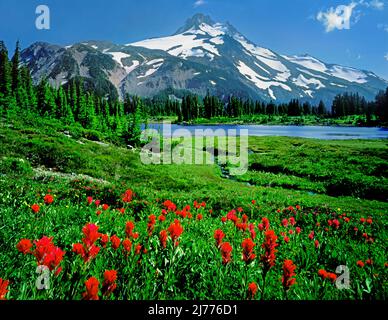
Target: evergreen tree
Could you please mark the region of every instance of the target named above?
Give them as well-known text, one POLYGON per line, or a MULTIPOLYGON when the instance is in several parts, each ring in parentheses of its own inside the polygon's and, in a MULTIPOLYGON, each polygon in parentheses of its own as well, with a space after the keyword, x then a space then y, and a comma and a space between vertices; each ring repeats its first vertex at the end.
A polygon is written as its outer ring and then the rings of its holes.
POLYGON ((19 41, 17 41, 15 50, 14 54, 12 58, 12 71, 11 76, 12 80, 11 85, 11 90, 15 95, 20 85, 20 76, 19 72, 20 56, 20 48, 19 41))

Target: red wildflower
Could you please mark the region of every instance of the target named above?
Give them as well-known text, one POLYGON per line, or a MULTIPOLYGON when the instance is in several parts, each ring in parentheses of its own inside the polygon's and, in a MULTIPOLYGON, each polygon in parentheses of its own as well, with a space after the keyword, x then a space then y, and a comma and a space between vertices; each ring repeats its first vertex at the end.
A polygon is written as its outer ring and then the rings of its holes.
POLYGON ((90 247, 92 245, 101 237, 101 233, 98 232, 99 227, 96 225, 92 223, 88 223, 83 227, 82 231, 84 235, 84 237, 82 240, 86 247, 90 247))
POLYGON ((369 259, 365 261, 367 265, 372 265, 373 264, 373 260, 371 259, 369 259))
POLYGON ((216 229, 218 230, 215 230, 214 235, 214 239, 216 240, 216 244, 218 248, 221 245, 222 241, 225 236, 224 232, 220 229, 216 229))
POLYGON ((296 280, 297 279, 293 278, 296 274, 295 273, 296 266, 294 265, 292 260, 285 260, 283 264, 283 269, 282 284, 285 291, 289 290, 291 286, 295 284, 296 280))
POLYGON ((324 270, 325 269, 321 269, 318 271, 318 275, 324 280, 324 279, 328 279, 332 281, 333 283, 337 279, 337 275, 335 273, 331 273, 324 270))
POLYGON ((167 242, 167 232, 166 230, 162 230, 159 235, 159 237, 160 243, 163 248, 166 248, 167 242))
POLYGON ((362 217, 361 219, 360 217, 360 222, 363 223, 365 223, 366 219, 362 217))
POLYGON ((287 219, 283 219, 282 221, 282 225, 285 227, 287 227, 288 223, 288 220, 287 219))
POLYGON ((335 219, 333 219, 332 222, 333 228, 334 226, 337 230, 340 226, 340 224, 339 220, 335 219))
POLYGON ((117 286, 116 282, 117 278, 117 271, 115 270, 106 270, 104 273, 104 281, 102 287, 102 291, 103 295, 108 295, 112 293, 115 290, 117 286))
POLYGON ((93 199, 90 195, 89 197, 88 195, 87 200, 88 205, 90 205, 93 201, 93 199))
POLYGON ((40 206, 37 204, 33 204, 31 207, 31 208, 34 213, 38 213, 40 209, 40 206))
POLYGON ((274 248, 279 245, 276 243, 278 238, 273 230, 269 230, 265 232, 265 240, 262 246, 265 250, 265 253, 262 255, 261 260, 263 261, 265 269, 268 270, 275 265, 275 260, 276 258, 275 253, 278 251, 274 248))
POLYGON ((85 255, 85 250, 84 246, 80 243, 75 243, 74 245, 73 243, 73 247, 72 251, 77 254, 82 256, 83 258, 85 255))
POLYGON ((101 210, 97 210, 96 212, 97 216, 101 215, 102 211, 101 210))
POLYGON ((117 209, 121 214, 124 214, 125 212, 125 208, 121 208, 117 209))
POLYGON ((99 281, 94 277, 92 277, 85 281, 86 290, 83 294, 83 298, 86 300, 99 300, 98 294, 99 288, 99 281))
POLYGON ((117 248, 120 247, 120 243, 121 241, 119 237, 115 235, 114 235, 110 237, 110 240, 112 244, 112 248, 115 250, 119 249, 117 248))
POLYGON ((135 227, 134 223, 131 221, 130 221, 126 223, 126 226, 125 231, 126 235, 128 238, 133 237, 133 231, 135 227))
POLYGON ((301 232, 301 228, 300 227, 296 227, 295 230, 297 234, 300 234, 301 232))
POLYGON ((227 263, 231 262, 231 257, 232 247, 229 242, 225 242, 221 244, 220 249, 222 256, 222 260, 223 264, 229 264, 227 263))
POLYGON ((109 241, 109 236, 105 234, 102 234, 101 237, 101 246, 102 244, 103 248, 106 248, 106 246, 109 241))
POLYGON ((289 233, 291 236, 294 232, 294 230, 290 229, 289 232, 289 233))
POLYGON ((264 217, 262 219, 262 223, 265 230, 268 230, 270 226, 270 223, 268 218, 264 217))
POLYGON ((258 288, 257 284, 254 282, 253 282, 248 285, 248 297, 251 299, 253 299, 255 296, 257 292, 258 288))
POLYGON ((337 275, 334 273, 328 273, 327 276, 327 278, 333 282, 335 282, 337 278, 337 275))
POLYGON ((318 240, 315 240, 314 244, 316 248, 319 248, 319 244, 320 245, 318 240))
POLYGON ((289 243, 290 239, 288 236, 286 236, 283 238, 286 243, 289 243))
POLYGON ((206 206, 206 204, 203 200, 201 203, 201 207, 205 208, 206 206))
POLYGON ((95 202, 94 202, 97 207, 99 206, 101 201, 99 200, 95 200, 95 202))
POLYGON ((140 254, 142 247, 142 245, 141 244, 137 244, 135 248, 135 254, 138 255, 140 254))
POLYGON ((246 238, 248 239, 243 240, 242 244, 243 252, 243 259, 247 264, 251 262, 255 259, 256 255, 256 254, 253 253, 253 249, 255 245, 255 244, 250 238, 246 238))
POLYGON ((363 261, 359 260, 357 262, 357 266, 363 268, 365 265, 363 261))
POLYGON ((16 249, 17 247, 18 251, 24 254, 30 253, 30 251, 33 245, 32 244, 31 240, 27 239, 21 239, 17 245, 16 244, 16 249))
POLYGON ((237 210, 232 209, 234 210, 229 211, 226 217, 227 217, 227 219, 235 222, 237 220, 236 211, 237 210))
POLYGON ((54 200, 53 196, 49 194, 47 194, 46 196, 45 194, 44 201, 46 205, 47 203, 47 205, 52 203, 54 200))
POLYGON ((311 231, 308 237, 309 237, 310 240, 313 240, 314 238, 315 232, 313 231, 311 231))
POLYGON ((122 244, 124 248, 125 251, 129 254, 131 250, 132 246, 132 242, 128 239, 124 239, 126 240, 123 240, 122 244))
POLYGON ((53 270, 57 268, 61 262, 65 253, 58 247, 53 244, 52 239, 44 236, 39 240, 34 242, 35 244, 35 249, 32 254, 37 258, 38 265, 43 265, 48 266, 49 270, 53 270))
POLYGON ((226 217, 222 217, 221 220, 222 223, 224 223, 228 220, 227 219, 226 217))
POLYGON ((318 272, 318 274, 322 279, 326 279, 328 273, 324 269, 320 269, 318 272))
POLYGON ((133 191, 131 189, 127 189, 129 190, 126 190, 122 196, 122 200, 124 203, 128 203, 131 202, 134 195, 133 191))
POLYGON ((253 205, 256 204, 256 200, 252 200, 251 202, 253 205))
POLYGON ((249 228, 250 235, 253 241, 254 239, 255 241, 256 235, 255 227, 253 223, 250 223, 248 228, 249 228))
POLYGON ((7 280, 3 280, 5 279, 0 278, 0 300, 6 300, 6 298, 5 297, 9 290, 7 290, 8 284, 9 286, 9 281, 7 280))
POLYGON ((156 216, 152 214, 153 215, 150 215, 148 219, 147 230, 148 235, 151 236, 155 226, 156 222, 156 216))
POLYGON ((373 222, 372 218, 369 218, 365 221, 369 224, 372 224, 373 222))
POLYGON ((104 204, 103 203, 102 208, 104 211, 108 210, 109 206, 108 204, 104 204))
POLYGON ((296 209, 299 210, 302 208, 298 205, 296 205, 296 209))
POLYGON ((198 214, 197 216, 197 220, 199 220, 199 221, 203 219, 203 215, 202 214, 198 214))
POLYGON ((170 236, 173 242, 175 243, 178 238, 179 238, 183 231, 183 227, 181 225, 179 220, 175 219, 173 224, 172 222, 169 228, 168 229, 169 234, 170 232, 170 236))
POLYGON ((293 227, 296 223, 295 218, 294 217, 290 217, 289 220, 289 222, 293 227))
POLYGON ((241 213, 243 212, 243 208, 242 207, 238 207, 237 210, 240 214, 241 213))
POLYGON ((167 201, 163 202, 163 206, 169 211, 173 211, 172 212, 176 211, 176 207, 177 208, 175 204, 171 201, 169 200, 165 200, 167 201))
POLYGON ((166 218, 163 214, 159 216, 158 219, 158 220, 162 222, 166 220, 166 218))

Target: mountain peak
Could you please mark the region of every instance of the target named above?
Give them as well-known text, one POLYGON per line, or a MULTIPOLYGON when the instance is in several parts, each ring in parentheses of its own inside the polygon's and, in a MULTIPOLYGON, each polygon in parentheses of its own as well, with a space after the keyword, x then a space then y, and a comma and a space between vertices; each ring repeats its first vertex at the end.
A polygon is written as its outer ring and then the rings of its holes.
POLYGON ((211 26, 215 24, 215 23, 211 18, 209 15, 205 15, 201 13, 197 13, 192 17, 186 20, 186 21, 185 25, 178 29, 176 33, 174 34, 179 34, 189 30, 192 28, 198 29, 199 27, 202 23, 207 24, 211 26))

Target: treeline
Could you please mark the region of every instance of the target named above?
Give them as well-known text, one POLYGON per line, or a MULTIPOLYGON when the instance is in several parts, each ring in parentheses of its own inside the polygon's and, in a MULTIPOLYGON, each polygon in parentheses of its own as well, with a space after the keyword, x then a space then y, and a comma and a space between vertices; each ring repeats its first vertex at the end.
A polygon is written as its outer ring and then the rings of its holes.
POLYGON ((123 101, 100 96, 90 90, 86 90, 82 78, 74 78, 70 82, 55 88, 49 84, 46 79, 42 79, 38 84, 34 86, 28 66, 20 66, 20 51, 19 42, 16 46, 15 53, 10 61, 5 43, 0 41, 0 115, 11 117, 25 112, 58 119, 67 125, 80 124, 83 128, 117 135, 123 138, 126 143, 133 144, 137 143, 140 135, 140 125, 143 118, 142 98, 127 95, 123 101))
POLYGON ((189 94, 180 99, 144 99, 144 107, 149 115, 154 116, 177 116, 178 122, 185 121, 190 121, 199 118, 227 117, 236 118, 243 116, 263 115, 276 116, 317 116, 323 118, 338 118, 350 115, 362 115, 366 117, 368 123, 372 122, 372 115, 376 118, 378 123, 387 123, 388 119, 388 87, 385 92, 381 91, 376 97, 375 101, 368 102, 366 99, 358 94, 351 94, 347 93, 337 95, 333 101, 331 107, 327 108, 322 100, 316 105, 296 99, 292 99, 289 103, 284 103, 276 104, 273 102, 256 101, 234 97, 230 97, 225 101, 221 101, 218 97, 208 94, 202 99, 196 95, 189 94))

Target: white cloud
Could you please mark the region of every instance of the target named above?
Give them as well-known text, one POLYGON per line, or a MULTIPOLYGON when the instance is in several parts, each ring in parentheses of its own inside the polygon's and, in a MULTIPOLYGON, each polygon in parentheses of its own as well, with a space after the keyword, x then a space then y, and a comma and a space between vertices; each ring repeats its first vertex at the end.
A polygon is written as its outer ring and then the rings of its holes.
POLYGON ((194 7, 198 7, 203 5, 207 2, 204 0, 196 0, 194 4, 194 7))
POLYGON ((388 62, 388 52, 384 57, 388 62))
POLYGON ((378 29, 382 29, 383 31, 388 32, 388 24, 378 24, 377 27, 378 29))
POLYGON ((374 0, 370 1, 360 0, 359 3, 360 4, 365 6, 369 8, 370 7, 379 10, 383 10, 385 5, 385 3, 383 1, 379 0, 374 0))
POLYGON ((357 5, 358 4, 352 1, 349 5, 340 5, 335 8, 333 7, 329 8, 326 12, 322 11, 319 12, 316 17, 318 21, 322 22, 325 27, 326 32, 330 32, 336 29, 341 30, 346 29, 350 29, 350 21, 354 10, 357 5))

